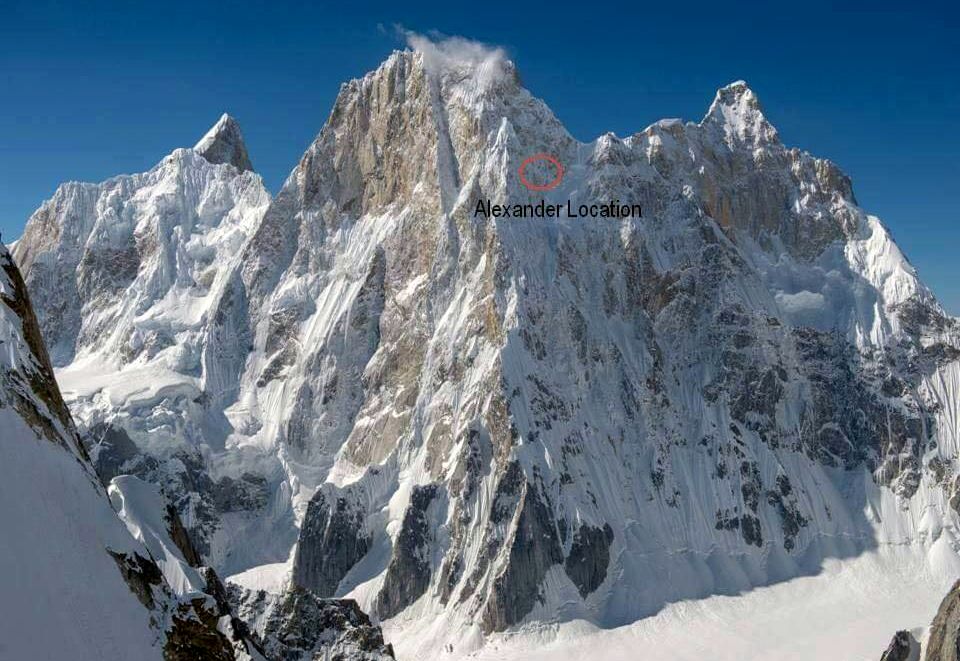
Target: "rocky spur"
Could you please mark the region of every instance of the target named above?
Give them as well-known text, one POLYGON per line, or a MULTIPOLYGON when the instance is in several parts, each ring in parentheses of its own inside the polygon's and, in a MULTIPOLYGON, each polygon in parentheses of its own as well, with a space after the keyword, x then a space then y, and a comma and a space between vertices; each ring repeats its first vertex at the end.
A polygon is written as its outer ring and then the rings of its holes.
POLYGON ((575 204, 568 200, 564 203, 548 203, 543 200, 537 203, 497 205, 490 200, 480 198, 477 202, 474 213, 474 217, 527 219, 564 217, 571 218, 614 218, 642 217, 641 204, 625 204, 615 199, 605 203, 585 204, 575 204))

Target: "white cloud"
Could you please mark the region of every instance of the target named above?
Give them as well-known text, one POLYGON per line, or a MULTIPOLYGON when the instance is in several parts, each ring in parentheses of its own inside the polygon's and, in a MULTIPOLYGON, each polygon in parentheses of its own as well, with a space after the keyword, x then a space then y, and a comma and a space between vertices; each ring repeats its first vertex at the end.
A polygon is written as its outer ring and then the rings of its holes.
POLYGON ((410 48, 422 54, 427 70, 434 74, 441 75, 447 72, 465 69, 475 70, 480 82, 484 87, 509 75, 511 65, 503 48, 456 36, 447 36, 434 32, 428 36, 406 29, 401 26, 396 26, 396 30, 404 39, 410 48))

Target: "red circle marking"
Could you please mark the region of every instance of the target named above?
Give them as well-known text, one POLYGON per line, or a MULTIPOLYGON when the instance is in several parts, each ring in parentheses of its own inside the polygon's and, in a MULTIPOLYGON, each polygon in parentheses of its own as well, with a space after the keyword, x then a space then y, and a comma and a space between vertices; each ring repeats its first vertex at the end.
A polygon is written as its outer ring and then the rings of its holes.
POLYGON ((561 183, 564 173, 563 165, 553 156, 546 154, 538 154, 529 157, 522 162, 518 170, 518 173, 521 183, 531 191, 545 191, 550 190, 556 187, 561 183), (525 168, 530 164, 537 161, 546 161, 552 164, 556 168, 557 173, 554 179, 548 183, 540 185, 529 182, 526 178, 524 172, 525 168))

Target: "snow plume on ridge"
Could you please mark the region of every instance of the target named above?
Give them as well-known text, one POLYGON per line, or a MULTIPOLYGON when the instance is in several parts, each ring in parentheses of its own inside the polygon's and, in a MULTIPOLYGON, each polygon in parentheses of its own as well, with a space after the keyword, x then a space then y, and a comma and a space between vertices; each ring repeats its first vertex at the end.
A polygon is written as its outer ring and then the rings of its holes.
POLYGON ((486 89, 496 83, 508 80, 513 74, 513 65, 503 48, 456 36, 448 36, 437 33, 427 36, 398 26, 397 29, 411 49, 422 54, 425 67, 431 73, 439 76, 452 71, 471 69, 477 72, 476 79, 482 88, 486 89))

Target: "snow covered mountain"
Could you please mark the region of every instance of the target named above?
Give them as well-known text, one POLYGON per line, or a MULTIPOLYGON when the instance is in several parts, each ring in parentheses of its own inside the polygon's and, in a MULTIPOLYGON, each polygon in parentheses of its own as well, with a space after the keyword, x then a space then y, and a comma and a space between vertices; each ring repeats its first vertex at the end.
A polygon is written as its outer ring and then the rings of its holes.
POLYGON ((432 658, 447 647, 469 652, 495 631, 581 619, 609 628, 643 618, 680 599, 734 593, 819 571, 823 563, 888 548, 906 548, 945 575, 958 576, 960 334, 880 223, 857 206, 850 181, 833 163, 784 146, 746 83, 724 86, 699 124, 665 119, 624 140, 610 134, 582 144, 525 88, 503 53, 462 42, 418 42, 415 50, 395 53, 373 73, 343 85, 330 117, 273 201, 253 171, 235 123, 225 117, 194 149, 177 150, 149 172, 95 184, 66 184, 32 216, 16 250, 68 403, 88 439, 101 478, 131 473, 163 487, 202 558, 241 587, 241 610, 267 630, 257 599, 308 609, 312 597, 351 597, 384 624, 401 651, 432 658), (479 199, 501 204, 627 202, 643 206, 640 218, 498 219, 475 213, 479 199), (548 152, 565 166, 563 183, 547 193, 531 193, 516 177, 524 158, 548 152))
MULTIPOLYGON (((214 499, 242 501, 245 485, 256 500, 261 484, 239 481, 237 487, 195 484, 207 476, 197 469, 204 464, 200 448, 221 445, 229 427, 221 410, 206 404, 205 400, 222 396, 207 386, 210 357, 204 352, 210 327, 206 320, 215 314, 228 278, 234 277, 239 252, 270 200, 259 176, 249 170, 250 162, 236 122, 225 114, 193 149, 177 149, 148 173, 114 178, 100 184, 66 183, 34 214, 14 252, 35 295, 37 313, 55 365, 70 367, 58 376, 87 435, 95 441, 90 454, 105 483, 119 473, 120 464, 138 453, 123 429, 136 436, 141 448, 161 458, 141 454, 138 466, 125 469, 165 486, 168 494, 181 494, 176 503, 191 531, 212 517, 214 499), (109 422, 119 415, 124 424, 109 422)), ((204 553, 209 547, 200 533, 193 540, 204 553)))
MULTIPOLYGON (((205 565, 177 513, 157 486, 132 475, 98 476, 57 385, 39 325, 20 273, 6 247, 0 247, 0 472, 0 517, 5 538, 0 548, 0 599, 4 603, 0 624, 0 659, 101 659, 232 660, 297 659, 303 637, 283 636, 283 627, 301 630, 302 610, 284 611, 284 602, 266 611, 275 630, 267 629, 267 658, 258 638, 234 613, 234 605, 215 570, 205 565)), ((325 619, 308 621, 317 652, 348 661, 376 661, 393 656, 379 632, 350 600, 315 600, 313 608, 323 611, 325 619)))

